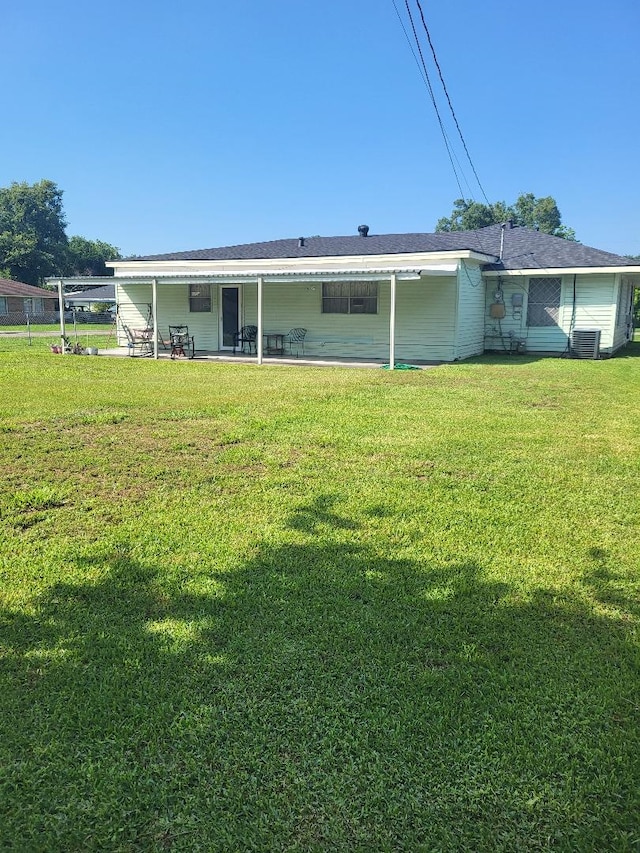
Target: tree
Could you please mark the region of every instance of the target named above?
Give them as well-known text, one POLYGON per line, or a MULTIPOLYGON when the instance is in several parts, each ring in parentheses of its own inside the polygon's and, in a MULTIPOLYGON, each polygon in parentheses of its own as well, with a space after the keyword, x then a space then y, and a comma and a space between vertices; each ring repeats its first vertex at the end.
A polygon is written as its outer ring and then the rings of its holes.
POLYGON ((42 180, 35 184, 13 182, 9 187, 0 188, 0 271, 10 278, 36 285, 45 277, 60 273, 65 267, 68 240, 65 231, 66 223, 62 206, 62 192, 52 181, 42 180))
POLYGON ((461 199, 454 200, 454 207, 451 217, 443 217, 436 223, 436 232, 449 231, 472 230, 503 222, 510 219, 516 224, 536 229, 542 232, 574 241, 576 239, 574 230, 561 224, 561 215, 556 202, 551 196, 536 198, 533 193, 524 193, 519 196, 514 204, 509 206, 503 201, 487 204, 461 199))
POLYGON ((118 248, 100 240, 89 240, 80 236, 73 236, 69 239, 67 256, 66 274, 72 275, 97 276, 110 274, 105 265, 105 261, 119 259, 121 256, 118 248))
POLYGON ((491 205, 460 199, 456 199, 451 217, 439 219, 436 225, 436 232, 471 230, 484 227, 504 221, 512 216, 512 211, 502 202, 497 202, 491 205))

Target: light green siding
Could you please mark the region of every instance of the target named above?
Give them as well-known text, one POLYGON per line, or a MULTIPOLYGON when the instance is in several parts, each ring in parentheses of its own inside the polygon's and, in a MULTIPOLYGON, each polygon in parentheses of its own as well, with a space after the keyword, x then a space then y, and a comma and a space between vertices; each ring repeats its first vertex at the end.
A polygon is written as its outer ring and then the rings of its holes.
POLYGON ((455 359, 461 359, 480 354, 484 351, 484 315, 485 289, 479 265, 461 261, 458 274, 458 296, 455 359))
MULTIPOLYGON (((574 328, 601 329, 600 350, 611 350, 613 346, 613 339, 615 319, 615 275, 577 276, 576 291, 576 306, 574 328)), ((574 277, 568 277, 566 316, 566 323, 570 323, 572 310, 571 306, 573 287, 572 282, 574 277)))
MULTIPOLYGON (((609 351, 613 348, 615 313, 615 276, 611 274, 577 275, 575 279, 575 305, 574 300, 574 275, 561 276, 562 281, 558 325, 538 327, 527 327, 527 308, 529 276, 506 276, 501 280, 506 316, 500 320, 492 318, 490 314, 491 304, 496 301, 495 292, 498 287, 498 278, 488 278, 486 284, 485 323, 485 347, 490 350, 509 349, 510 333, 516 338, 526 342, 527 352, 562 352, 567 350, 569 338, 572 328, 601 329, 601 350, 609 351), (512 294, 521 294, 523 299, 522 309, 513 306, 512 294)), ((536 275, 545 276, 544 270, 536 275)))
POLYGON ((616 318, 613 335, 613 339, 612 352, 625 345, 629 341, 631 334, 631 319, 633 290, 633 286, 629 280, 621 277, 617 283, 617 295, 616 318))
MULTIPOLYGON (((465 292, 458 301, 459 282, 456 276, 426 276, 416 281, 398 281, 396 293, 396 343, 395 356, 397 361, 449 361, 482 351, 482 307, 476 305, 483 286, 475 284, 479 274, 473 265, 463 285, 465 292), (456 339, 456 319, 461 318, 462 328, 456 339)), ((323 314, 322 309, 322 283, 274 283, 266 281, 263 288, 263 327, 266 332, 286 332, 295 327, 306 327, 305 354, 329 358, 347 357, 388 361, 389 356, 390 281, 378 282, 378 312, 374 314, 323 314)), ((220 286, 211 284, 212 308, 210 313, 190 313, 187 283, 165 283, 159 278, 157 287, 159 338, 167 340, 169 324, 187 324, 195 338, 196 350, 215 351, 219 349, 219 324, 220 286)), ((117 288, 120 320, 132 329, 146 326, 151 302, 151 286, 146 284, 128 284, 117 288)), ((257 324, 257 283, 238 284, 241 294, 241 325, 257 324)), ((126 345, 126 337, 121 334, 118 342, 126 345)))
POLYGON ((116 282, 116 302, 118 306, 118 320, 117 325, 118 343, 121 347, 128 343, 127 337, 123 330, 123 325, 130 329, 141 329, 147 327, 150 319, 152 298, 151 287, 145 284, 122 286, 116 282))
MULTIPOLYGON (((218 286, 211 284, 212 307, 210 312, 189 312, 189 287, 187 283, 166 284, 160 279, 157 286, 157 310, 160 341, 168 339, 169 325, 187 324, 190 333, 195 337, 196 350, 218 350, 218 286)), ((151 284, 119 286, 117 295, 119 323, 119 345, 126 345, 127 340, 121 329, 122 322, 132 329, 145 327, 150 312, 152 299, 151 284)))
MULTIPOLYGON (((390 282, 378 282, 378 313, 374 315, 360 314, 322 314, 322 284, 265 284, 263 291, 263 324, 265 331, 286 331, 295 327, 306 327, 305 354, 333 358, 345 357, 382 359, 387 360, 389 355, 390 282)), ((446 361, 454 358, 454 335, 456 280, 452 277, 426 277, 418 281, 401 281, 397 283, 396 300, 396 360, 446 361)), ((257 324, 257 285, 244 285, 244 323, 257 324)))
POLYGON ((455 333, 457 286, 457 279, 453 276, 434 277, 429 275, 416 282, 399 282, 397 290, 396 325, 396 358, 400 361, 420 360, 425 361, 452 361, 455 357, 455 333))

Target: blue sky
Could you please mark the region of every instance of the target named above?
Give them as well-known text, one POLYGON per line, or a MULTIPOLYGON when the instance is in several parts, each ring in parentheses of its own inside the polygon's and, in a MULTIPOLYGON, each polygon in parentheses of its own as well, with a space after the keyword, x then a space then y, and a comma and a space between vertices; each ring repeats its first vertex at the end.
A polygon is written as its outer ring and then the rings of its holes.
MULTIPOLYGON (((321 0, 250 0, 230 2, 119 0, 96 4, 81 0, 24 0, 4 5, 0 75, 3 80, 4 131, 0 136, 0 185, 51 178, 63 191, 69 233, 116 244, 125 255, 175 251, 297 236, 355 234, 359 224, 368 223, 375 234, 433 230, 438 217, 449 214, 459 193, 433 110, 391 0, 321 0)), ((618 253, 640 253, 639 200, 640 3, 635 0, 555 0, 521 3, 510 0, 423 0, 422 4, 448 88, 474 163, 490 200, 514 201, 520 192, 555 196, 566 223, 583 243, 618 253)), ((437 95, 451 141, 457 138, 443 98, 437 95)))

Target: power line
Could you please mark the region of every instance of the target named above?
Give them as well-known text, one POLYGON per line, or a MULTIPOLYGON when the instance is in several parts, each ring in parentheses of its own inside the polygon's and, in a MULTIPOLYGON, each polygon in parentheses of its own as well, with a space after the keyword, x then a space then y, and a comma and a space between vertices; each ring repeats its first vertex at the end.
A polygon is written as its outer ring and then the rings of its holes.
POLYGON ((449 107, 457 129, 466 154, 479 187, 486 202, 490 205, 490 203, 478 175, 467 146, 449 95, 435 50, 425 18, 420 0, 416 0, 416 4, 419 10, 422 22, 439 76, 449 107))
MULTIPOLYGON (((397 7, 395 0, 392 0, 396 13, 406 39, 408 45, 418 69, 420 76, 424 83, 425 87, 429 88, 429 84, 414 48, 404 22, 397 7)), ((473 191, 465 174, 461 163, 449 139, 448 135, 446 135, 446 141, 449 146, 448 150, 457 163, 460 174, 466 185, 470 196, 473 200, 473 191)), ((464 194, 461 189, 461 193, 464 197, 464 194)), ((454 175, 456 173, 454 168, 454 175)))
MULTIPOLYGON (((438 121, 450 162, 461 196, 464 197, 464 193, 460 181, 453 158, 451 146, 446 133, 442 119, 440 115, 426 65, 409 5, 408 0, 404 0, 418 50, 424 80, 427 86, 430 96, 438 121)), ((392 0, 393 4, 408 41, 408 36, 397 7, 395 0, 392 0)))

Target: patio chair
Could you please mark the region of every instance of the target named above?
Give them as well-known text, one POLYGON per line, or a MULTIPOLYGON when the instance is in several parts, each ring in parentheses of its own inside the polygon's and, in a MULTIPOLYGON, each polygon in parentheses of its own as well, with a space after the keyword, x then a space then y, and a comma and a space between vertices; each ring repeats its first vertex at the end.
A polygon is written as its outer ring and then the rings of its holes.
POLYGON ((304 328, 293 328, 284 336, 284 340, 289 349, 289 353, 292 354, 292 349, 296 347, 296 357, 299 357, 300 351, 301 350, 304 357, 304 343, 307 330, 304 328))
POLYGON ((187 357, 192 360, 195 355, 195 343, 194 336, 190 335, 187 325, 169 325, 170 358, 174 359, 177 357, 187 357))
POLYGON ((153 329, 146 328, 144 329, 132 329, 123 323, 122 326, 127 338, 128 355, 132 357, 148 357, 154 355, 153 344, 153 329))
POLYGON ((237 347, 240 347, 242 352, 255 353, 257 352, 256 345, 258 327, 254 325, 246 325, 241 328, 239 332, 235 332, 233 336, 233 354, 235 355, 237 347))

